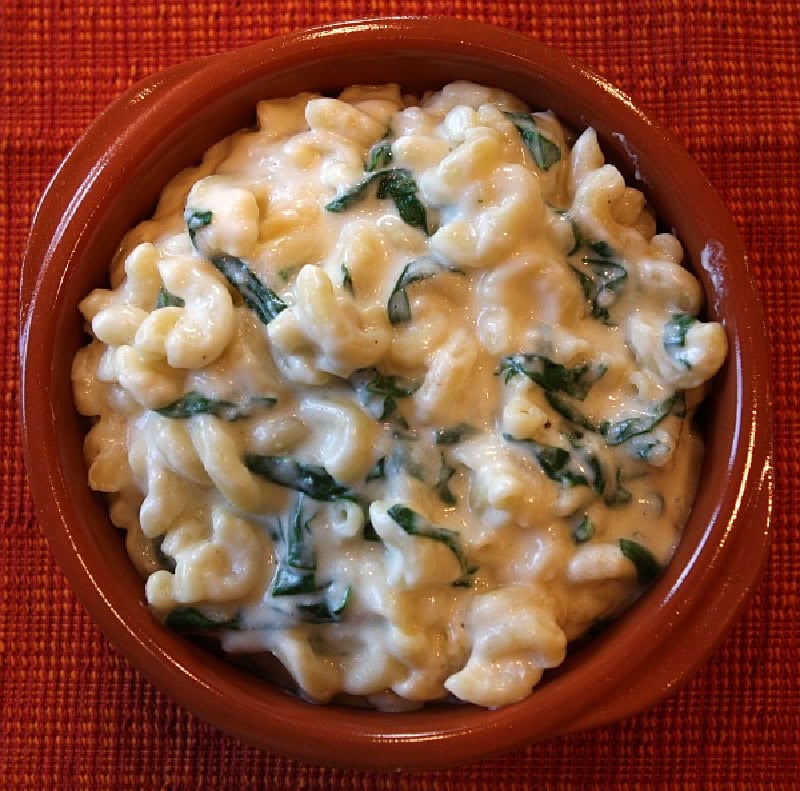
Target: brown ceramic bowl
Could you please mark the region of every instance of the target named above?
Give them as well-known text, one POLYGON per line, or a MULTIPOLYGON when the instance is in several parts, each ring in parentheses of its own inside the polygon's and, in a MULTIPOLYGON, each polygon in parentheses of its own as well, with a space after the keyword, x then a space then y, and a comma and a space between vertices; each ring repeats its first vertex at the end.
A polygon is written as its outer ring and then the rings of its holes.
POLYGON ((710 656, 753 590, 766 556, 771 492, 769 366, 764 323, 735 224, 697 166, 671 136, 637 109, 628 97, 594 73, 528 38, 500 29, 455 20, 385 19, 336 24, 269 40, 246 49, 180 65, 140 83, 114 102, 86 132, 57 172, 37 211, 22 271, 22 397, 27 469, 39 517, 64 572, 106 635, 150 679, 173 698, 217 726, 257 745, 311 762, 376 768, 441 766, 476 759, 559 734, 596 726, 633 714, 669 695, 710 656), (599 638, 577 650, 524 701, 492 712, 471 706, 433 705, 409 714, 311 705, 225 662, 158 624, 143 604, 143 584, 127 558, 121 536, 110 524, 103 499, 88 489, 81 442, 86 428, 72 404, 70 362, 85 339, 77 306, 83 295, 106 282, 109 263, 126 230, 151 213, 160 190, 175 173, 196 161, 214 141, 253 122, 256 101, 306 90, 333 91, 352 83, 399 82, 409 91, 438 87, 458 77, 508 89, 538 108, 550 108, 575 129, 594 125, 607 156, 643 188, 666 227, 674 227, 687 250, 687 261, 706 289, 708 315, 725 324, 731 351, 704 412, 707 447, 698 496, 675 558, 647 594, 599 638))

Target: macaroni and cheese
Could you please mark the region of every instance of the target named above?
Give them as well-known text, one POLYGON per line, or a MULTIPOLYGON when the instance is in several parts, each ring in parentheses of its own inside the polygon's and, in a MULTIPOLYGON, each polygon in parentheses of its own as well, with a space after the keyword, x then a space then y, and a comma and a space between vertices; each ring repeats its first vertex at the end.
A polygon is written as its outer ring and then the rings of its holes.
POLYGON ((675 236, 659 232, 643 197, 606 161, 591 127, 576 137, 549 112, 533 112, 505 91, 456 82, 417 101, 394 85, 348 88, 336 99, 310 93, 259 103, 257 128, 236 133, 210 149, 199 166, 181 173, 165 189, 154 216, 129 232, 111 268, 111 288, 95 290, 80 305, 94 340, 76 355, 72 374, 77 408, 94 421, 85 443, 90 487, 109 496, 111 521, 126 532, 127 552, 145 579, 146 598, 155 615, 177 631, 216 634, 225 652, 276 656, 311 701, 356 695, 381 708, 395 710, 449 697, 493 708, 521 700, 565 655, 568 643, 621 612, 670 560, 693 498, 702 450, 690 417, 727 352, 723 327, 698 320, 701 286, 681 264, 682 250, 675 236))

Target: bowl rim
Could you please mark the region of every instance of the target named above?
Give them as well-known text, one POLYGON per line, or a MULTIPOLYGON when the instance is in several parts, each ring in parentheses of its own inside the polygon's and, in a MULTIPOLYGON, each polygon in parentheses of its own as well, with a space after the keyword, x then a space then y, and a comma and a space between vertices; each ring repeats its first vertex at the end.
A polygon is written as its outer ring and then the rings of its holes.
MULTIPOLYGON (((657 703, 686 681, 719 644, 750 597, 762 571, 768 548, 772 490, 769 358, 755 343, 756 330, 766 339, 765 322, 733 219, 725 230, 726 266, 742 281, 737 317, 747 332, 735 332, 730 364, 735 368, 738 411, 733 445, 749 448, 743 458, 729 459, 734 486, 728 507, 712 515, 719 543, 710 542, 711 524, 679 578, 670 582, 666 573, 645 596, 660 602, 655 623, 647 624, 643 638, 629 653, 633 666, 622 672, 606 650, 593 655, 594 665, 570 671, 591 695, 579 700, 559 700, 559 677, 537 688, 528 700, 493 712, 465 707, 458 722, 451 717, 447 728, 435 727, 430 713, 386 714, 367 713, 335 706, 314 707, 267 686, 245 721, 231 722, 231 705, 245 707, 252 690, 248 681, 231 677, 228 666, 213 660, 199 670, 177 638, 157 624, 145 629, 129 604, 108 598, 93 568, 83 535, 71 516, 69 498, 55 453, 47 452, 56 443, 57 427, 50 403, 52 360, 40 350, 52 347, 54 338, 45 325, 65 272, 81 242, 81 237, 115 175, 124 169, 120 153, 147 118, 168 102, 194 91, 196 101, 225 85, 241 83, 266 69, 289 68, 301 57, 338 58, 343 39, 352 53, 392 45, 438 52, 455 52, 463 48, 504 59, 505 67, 536 68, 551 79, 578 84, 581 95, 612 103, 614 111, 653 136, 645 146, 669 152, 692 176, 691 189, 699 189, 727 216, 719 197, 675 137, 647 117, 619 88, 561 52, 513 31, 469 21, 423 17, 385 17, 337 22, 279 36, 236 50, 237 68, 219 68, 232 53, 226 52, 187 62, 144 79, 120 96, 95 120, 71 150, 49 184, 36 211, 21 273, 21 405, 26 467, 36 510, 56 559, 87 609, 111 642, 120 647, 136 667, 174 699, 213 724, 250 742, 311 762, 370 768, 431 768, 474 760, 551 736, 608 723, 657 703), (680 627, 704 638, 702 651, 664 642, 680 627), (115 129, 135 106, 140 118, 121 137, 115 129), (323 736, 339 731, 339 744, 322 744, 323 736), (706 601, 703 608, 685 606, 701 594, 706 601), (605 683, 592 685, 592 675, 605 683)), ((606 641, 614 641, 624 629, 626 618, 610 629, 606 641)))

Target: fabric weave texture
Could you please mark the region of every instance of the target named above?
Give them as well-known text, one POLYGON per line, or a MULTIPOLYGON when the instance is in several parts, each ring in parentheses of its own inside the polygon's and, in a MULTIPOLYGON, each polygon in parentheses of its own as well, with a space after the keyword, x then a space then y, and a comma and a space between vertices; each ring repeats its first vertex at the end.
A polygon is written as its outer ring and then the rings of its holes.
POLYGON ((0 789, 320 789, 384 791, 516 791, 529 788, 800 788, 800 433, 800 189, 800 4, 793 0, 536 0, 292 0, 183 3, 170 0, 2 0, 0 34, 0 305, 5 319, 0 325, 0 445, 4 448, 0 472, 0 789), (467 766, 439 771, 385 774, 315 767, 251 748, 205 724, 157 691, 103 637, 60 573, 36 519, 25 480, 18 415, 18 288, 20 263, 36 203, 57 166, 82 131, 111 100, 138 79, 186 59, 236 47, 311 25, 356 16, 440 14, 502 25, 565 50, 621 87, 639 106, 677 135, 720 193, 738 224, 764 304, 770 335, 774 384, 776 482, 772 546, 766 573, 753 600, 708 664, 678 693, 655 708, 611 726, 559 738, 467 766))

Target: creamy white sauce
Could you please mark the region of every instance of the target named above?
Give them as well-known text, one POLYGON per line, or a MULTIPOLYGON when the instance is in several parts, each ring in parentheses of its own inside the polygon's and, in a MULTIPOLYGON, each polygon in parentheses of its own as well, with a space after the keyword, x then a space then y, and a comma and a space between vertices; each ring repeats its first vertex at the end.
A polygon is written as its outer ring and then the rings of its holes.
POLYGON ((723 328, 696 320, 702 294, 695 278, 681 267, 682 248, 673 236, 658 233, 643 197, 604 158, 591 128, 575 139, 551 113, 533 113, 506 92, 457 82, 416 101, 393 86, 348 88, 337 100, 308 94, 258 105, 259 127, 228 137, 166 187, 154 218, 130 231, 111 269, 112 290, 95 290, 80 305, 94 337, 72 366, 76 405, 96 421, 85 442, 90 486, 109 495, 112 522, 126 531, 129 555, 146 579, 146 596, 156 616, 179 629, 216 631, 226 652, 275 655, 312 701, 353 694, 394 710, 449 696, 494 708, 527 696, 546 670, 563 662, 568 642, 621 611, 673 553, 694 494, 702 446, 691 430, 690 415, 727 352, 723 328))

